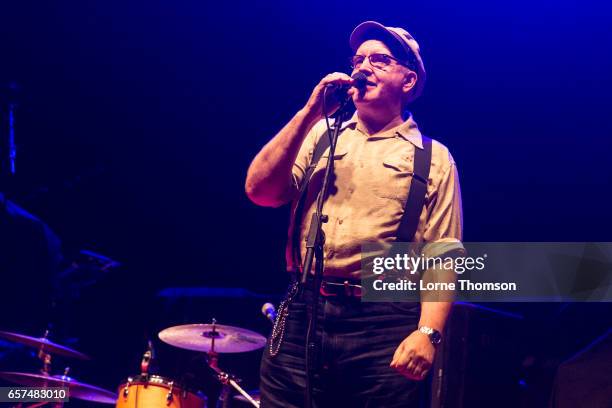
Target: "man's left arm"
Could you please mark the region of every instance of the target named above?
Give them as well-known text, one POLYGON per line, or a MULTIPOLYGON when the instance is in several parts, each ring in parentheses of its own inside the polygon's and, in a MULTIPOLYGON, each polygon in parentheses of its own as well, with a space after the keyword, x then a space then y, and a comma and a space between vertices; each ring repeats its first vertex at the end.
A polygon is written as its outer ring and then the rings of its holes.
MULTIPOLYGON (((454 162, 449 154, 450 162, 435 192, 435 198, 423 237, 423 241, 427 243, 422 250, 426 257, 447 256, 453 256, 464 251, 461 243, 462 235, 462 219, 461 198, 458 173, 454 162)), ((408 378, 415 380, 421 380, 425 377, 433 362, 436 348, 427 334, 417 329, 402 341, 396 350, 390 366, 408 378)), ((452 306, 452 302, 448 293, 444 293, 437 298, 433 295, 427 296, 421 296, 421 315, 419 320, 418 327, 430 328, 442 333, 452 306)), ((423 282, 453 282, 457 279, 453 271, 441 271, 434 268, 425 271, 422 276, 423 282)))

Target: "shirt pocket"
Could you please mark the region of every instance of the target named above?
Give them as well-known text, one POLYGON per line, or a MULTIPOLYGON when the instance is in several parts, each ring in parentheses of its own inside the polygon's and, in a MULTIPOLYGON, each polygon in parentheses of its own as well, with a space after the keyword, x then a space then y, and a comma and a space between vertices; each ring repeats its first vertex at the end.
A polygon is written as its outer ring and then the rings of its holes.
MULTIPOLYGON (((336 160, 341 159, 346 156, 347 152, 347 148, 341 148, 340 146, 336 146, 336 149, 333 156, 335 161, 336 160)), ((322 164, 325 165, 328 157, 329 157, 329 147, 323 154, 320 161, 324 163, 322 164)))
MULTIPOLYGON (((329 154, 329 147, 322 155, 318 162, 316 166, 316 172, 324 171, 327 165, 329 154)), ((347 154, 347 149, 340 149, 337 147, 333 155, 334 161, 340 161, 340 163, 347 154)), ((311 159, 312 161, 312 156, 311 159)))
POLYGON ((376 177, 376 181, 373 185, 372 189, 374 194, 378 197, 385 199, 389 199, 397 201, 403 206, 405 205, 410 184, 413 174, 413 168, 411 158, 405 155, 389 156, 381 161, 378 171, 372 176, 376 177))
MULTIPOLYGON (((327 149, 320 158, 312 175, 309 190, 313 189, 317 192, 320 190, 323 179, 325 172, 329 155, 329 149, 327 149)), ((341 166, 347 155, 347 149, 339 149, 338 146, 333 156, 334 160, 334 165, 337 170, 340 165, 341 166)))

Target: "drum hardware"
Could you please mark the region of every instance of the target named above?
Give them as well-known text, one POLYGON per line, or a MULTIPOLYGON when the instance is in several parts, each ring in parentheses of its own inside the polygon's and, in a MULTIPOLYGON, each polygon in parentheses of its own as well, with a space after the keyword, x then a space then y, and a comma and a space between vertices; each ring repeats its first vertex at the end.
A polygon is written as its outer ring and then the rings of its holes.
MULTIPOLYGON (((253 398, 255 401, 260 402, 260 394, 259 390, 252 390, 248 392, 249 396, 253 398)), ((236 401, 238 401, 241 403, 247 404, 251 404, 249 400, 243 396, 241 395, 236 395, 232 398, 236 401)))
POLYGON ((153 345, 151 340, 148 340, 147 345, 147 349, 143 355, 141 362, 141 376, 145 376, 149 373, 150 367, 152 363, 155 358, 154 352, 153 345))
POLYGON ((169 383, 170 387, 169 391, 166 397, 166 400, 169 404, 173 399, 174 381, 172 381, 169 383))
POLYGON ((129 389, 133 381, 133 379, 132 377, 128 377, 127 381, 123 390, 123 396, 126 397, 127 397, 129 393, 129 389))
POLYGON ((216 329, 217 322, 215 318, 212 318, 211 326, 212 326, 210 331, 205 331, 202 333, 202 337, 211 339, 211 344, 210 349, 208 352, 208 358, 209 364, 213 369, 218 370, 218 354, 215 350, 215 339, 222 337, 216 329))
POLYGON ((151 358, 151 353, 148 349, 143 355, 143 357, 141 361, 141 375, 145 375, 148 373, 149 365, 151 358))
POLYGON ((195 351, 205 352, 207 356, 207 363, 217 379, 223 385, 219 401, 220 406, 224 407, 228 406, 231 396, 231 389, 234 389, 255 407, 259 408, 259 403, 254 399, 239 385, 240 379, 220 369, 218 363, 220 353, 235 353, 255 350, 265 346, 266 339, 259 334, 245 329, 218 324, 217 320, 213 318, 210 324, 191 324, 171 327, 163 330, 158 335, 160 339, 166 343, 179 348, 195 351))
POLYGON ((221 397, 219 401, 221 407, 226 407, 229 403, 231 396, 231 386, 250 403, 255 407, 259 408, 260 406, 259 402, 254 399, 239 385, 240 379, 228 373, 222 371, 211 366, 211 368, 217 372, 217 377, 222 385, 221 397))
POLYGON ((42 407, 47 405, 52 406, 50 405, 51 403, 54 408, 61 408, 63 407, 63 403, 62 403, 41 402, 37 403, 33 403, 33 404, 26 407, 21 403, 17 404, 14 408, 35 408, 42 407))
MULTIPOLYGON (((49 402, 41 402, 39 403, 33 403, 32 405, 28 405, 27 408, 35 408, 42 407, 49 404, 53 404, 49 402)), ((61 408, 63 407, 63 403, 56 403, 52 406, 56 408, 61 408)), ((22 408, 23 404, 22 403, 15 405, 15 408, 22 408)))
POLYGON ((41 373, 45 374, 49 374, 51 370, 51 354, 47 353, 44 352, 44 348, 45 347, 41 346, 37 354, 37 357, 43 362, 43 366, 41 369, 41 373))
POLYGON ((214 348, 214 353, 235 353, 251 351, 259 349, 265 346, 266 338, 258 333, 245 329, 236 327, 218 324, 214 318, 211 324, 190 324, 170 327, 159 332, 158 337, 164 342, 173 346, 183 349, 208 353, 214 348))
MULTIPOLYGON (((114 404, 116 397, 114 393, 95 386, 77 381, 69 377, 70 367, 65 367, 62 375, 51 375, 52 356, 56 355, 83 360, 91 360, 89 356, 68 347, 55 343, 48 339, 50 331, 46 330, 43 337, 38 338, 11 332, 0 331, 0 338, 30 347, 38 349, 37 356, 42 362, 42 367, 39 373, 15 372, 0 372, 0 378, 13 383, 26 386, 69 388, 69 397, 89 401, 110 404, 114 404)), ((45 405, 50 403, 44 402, 28 406, 31 408, 45 405)), ((64 403, 54 403, 56 407, 61 407, 64 403)))
MULTIPOLYGON (((86 355, 77 351, 50 341, 48 338, 49 334, 49 330, 45 330, 44 336, 40 338, 36 338, 16 333, 0 331, 0 337, 16 343, 36 348, 38 348, 37 356, 42 362, 42 367, 39 372, 44 376, 50 376, 52 363, 52 353, 63 356, 77 358, 83 360, 88 360, 91 358, 86 355)), ((66 367, 64 376, 65 374, 66 377, 70 368, 66 367)))
POLYGON ((82 400, 107 404, 114 404, 116 400, 116 394, 101 388, 74 380, 66 375, 56 376, 51 376, 42 374, 13 372, 0 372, 0 378, 10 382, 25 386, 40 387, 47 387, 68 388, 70 398, 74 398, 82 400))
POLYGON ((202 393, 189 391, 181 384, 171 379, 155 375, 150 375, 129 377, 126 383, 119 386, 119 397, 116 401, 116 408, 205 408, 208 399, 202 393))
MULTIPOLYGON (((38 350, 37 357, 43 362, 43 366, 41 370, 42 374, 49 374, 51 370, 51 362, 52 358, 51 354, 45 352, 45 344, 42 342, 38 350)), ((49 335, 49 331, 47 328, 42 339, 47 340, 49 335)))
POLYGON ((208 399, 202 393, 190 391, 180 383, 168 378, 152 374, 151 372, 153 365, 156 361, 153 343, 149 340, 140 364, 141 374, 133 377, 128 377, 126 383, 119 385, 119 397, 116 402, 116 408, 205 408, 208 399))
POLYGON ((257 408, 259 408, 259 404, 252 399, 238 383, 240 380, 236 377, 228 373, 221 370, 218 366, 218 354, 215 350, 215 339, 221 336, 216 329, 217 322, 213 317, 210 331, 201 333, 203 337, 211 339, 211 345, 210 349, 207 353, 209 367, 217 373, 217 378, 222 385, 222 389, 219 403, 224 407, 228 406, 231 395, 231 386, 242 395, 257 408))
POLYGON ((49 330, 46 330, 44 336, 39 338, 33 337, 11 332, 4 331, 0 331, 0 338, 2 338, 23 345, 38 349, 38 355, 41 360, 49 366, 51 363, 51 355, 55 355, 82 360, 91 360, 91 358, 87 355, 65 346, 53 342, 48 339, 49 334, 49 330))
MULTIPOLYGON (((144 353, 140 364, 141 370, 141 378, 148 378, 149 376, 148 371, 149 373, 149 368, 151 361, 153 358, 152 343, 149 339, 147 349, 144 353)), ((133 379, 132 377, 128 377, 127 382, 126 382, 122 392, 123 397, 127 397, 129 394, 129 389, 132 385, 133 379)), ((171 399, 172 391, 172 387, 169 394, 167 397, 168 400, 171 399)), ((145 388, 146 388, 147 384, 144 384, 145 388)), ((173 385, 172 381, 170 384, 173 385)))

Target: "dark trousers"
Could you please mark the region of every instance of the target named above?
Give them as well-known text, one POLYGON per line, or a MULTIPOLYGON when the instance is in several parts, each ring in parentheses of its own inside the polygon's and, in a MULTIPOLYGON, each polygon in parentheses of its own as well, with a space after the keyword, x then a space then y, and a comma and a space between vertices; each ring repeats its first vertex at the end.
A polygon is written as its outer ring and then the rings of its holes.
MULTIPOLYGON (((317 346, 313 387, 313 405, 318 408, 331 407, 335 408, 378 407, 418 407, 422 384, 405 378, 389 367, 393 354, 403 339, 416 329, 419 315, 419 305, 414 303, 373 303, 363 302, 358 298, 342 296, 330 297, 321 296, 318 303, 317 346)), ((303 407, 305 399, 306 375, 305 366, 305 344, 308 321, 306 302, 312 297, 312 290, 306 290, 304 299, 293 301, 289 308, 284 337, 279 353, 275 357, 270 356, 269 339, 261 362, 261 408, 286 407, 303 407)))

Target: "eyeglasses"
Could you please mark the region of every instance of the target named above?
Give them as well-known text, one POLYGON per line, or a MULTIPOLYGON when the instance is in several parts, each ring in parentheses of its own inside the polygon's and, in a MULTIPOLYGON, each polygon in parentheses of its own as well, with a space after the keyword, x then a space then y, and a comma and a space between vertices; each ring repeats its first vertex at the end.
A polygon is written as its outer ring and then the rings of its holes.
POLYGON ((407 64, 390 55, 382 53, 375 53, 368 56, 360 55, 355 55, 350 58, 350 64, 353 69, 359 69, 367 57, 371 66, 378 69, 383 70, 393 62, 406 67, 410 68, 407 64))

